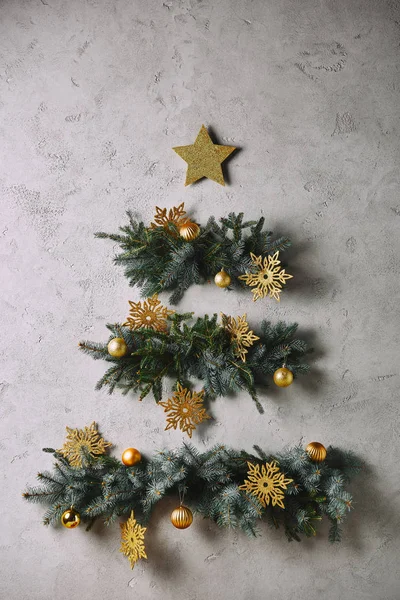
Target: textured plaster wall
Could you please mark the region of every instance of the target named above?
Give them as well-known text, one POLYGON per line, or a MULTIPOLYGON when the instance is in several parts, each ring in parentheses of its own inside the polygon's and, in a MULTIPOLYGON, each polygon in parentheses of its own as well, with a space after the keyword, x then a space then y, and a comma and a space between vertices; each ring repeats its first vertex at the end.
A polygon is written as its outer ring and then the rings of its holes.
POLYGON ((400 599, 398 526, 399 252, 399 80, 400 4, 395 0, 219 0, 2 0, 0 4, 1 320, 0 435, 2 516, 0 597, 5 600, 131 599, 200 600, 256 599, 393 600, 400 599), (263 528, 257 541, 197 519, 185 533, 173 529, 168 520, 174 501, 159 506, 147 530, 148 563, 141 562, 132 573, 119 550, 119 528, 69 531, 42 528, 40 507, 22 503, 21 489, 52 461, 40 448, 61 445, 65 426, 82 426, 96 420, 119 452, 131 444, 146 453, 182 442, 180 432, 164 431, 162 411, 152 402, 93 390, 104 366, 77 352, 78 339, 103 339, 106 323, 125 318, 128 299, 139 298, 112 263, 113 244, 93 239, 95 230, 113 231, 124 222, 126 209, 134 209, 148 222, 156 205, 169 206, 184 201, 198 221, 243 209, 250 218, 264 214, 271 230, 292 236, 294 244, 289 259, 294 276, 280 305, 271 301, 252 303, 250 294, 226 294, 213 286, 191 289, 180 309, 237 314, 246 311, 253 325, 261 318, 296 320, 315 348, 312 374, 283 392, 272 388, 261 417, 247 396, 218 400, 212 407, 213 423, 193 435, 200 449, 221 441, 250 450, 254 442, 270 450, 315 439, 353 449, 369 463, 371 469, 353 487, 356 503, 342 545, 331 547, 322 534, 301 544, 287 544, 282 533, 263 528), (228 164, 229 184, 225 189, 209 181, 184 189, 185 164, 170 148, 192 142, 202 122, 213 128, 219 142, 242 147, 228 164))

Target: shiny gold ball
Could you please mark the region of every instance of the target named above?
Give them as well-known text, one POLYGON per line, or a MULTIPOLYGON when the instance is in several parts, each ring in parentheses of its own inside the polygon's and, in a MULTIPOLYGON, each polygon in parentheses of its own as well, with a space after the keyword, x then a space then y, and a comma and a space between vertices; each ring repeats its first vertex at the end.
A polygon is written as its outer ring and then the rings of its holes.
POLYGON ((191 241, 197 238, 200 233, 200 229, 199 225, 193 222, 189 221, 188 221, 184 223, 179 227, 179 235, 184 239, 187 241, 191 241))
POLYGON ((128 350, 127 344, 123 338, 113 338, 108 344, 107 348, 110 355, 114 357, 119 358, 125 356, 128 350))
POLYGON ((231 282, 231 278, 228 273, 227 274, 223 268, 221 271, 216 274, 214 280, 216 285, 221 288, 225 288, 229 286, 231 282))
POLYGON ((69 529, 77 528, 76 527, 80 525, 81 518, 79 513, 72 508, 65 511, 64 512, 61 517, 61 522, 63 526, 69 529))
POLYGON ((293 381, 293 374, 290 370, 285 367, 281 367, 275 371, 273 376, 274 382, 278 387, 283 387, 281 388, 287 387, 291 385, 293 381))
POLYGON ((306 451, 310 459, 314 462, 320 462, 324 461, 327 455, 327 451, 325 447, 321 443, 317 442, 311 442, 306 446, 306 451))
POLYGON ((173 511, 170 518, 172 523, 176 528, 181 529, 186 529, 192 524, 193 520, 193 515, 191 511, 188 507, 181 505, 173 511))
POLYGON ((135 465, 136 464, 141 461, 141 457, 142 458, 140 453, 137 449, 133 448, 128 448, 123 452, 122 456, 122 460, 123 464, 130 467, 135 465))

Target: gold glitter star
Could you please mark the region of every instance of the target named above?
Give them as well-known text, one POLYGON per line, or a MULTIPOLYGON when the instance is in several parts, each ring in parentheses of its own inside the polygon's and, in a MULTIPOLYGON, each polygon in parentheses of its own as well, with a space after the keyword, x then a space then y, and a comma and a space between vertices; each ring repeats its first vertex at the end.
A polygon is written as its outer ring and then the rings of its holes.
POLYGON ((283 509, 285 508, 283 503, 284 495, 284 491, 293 480, 286 478, 284 474, 280 472, 276 462, 274 461, 261 466, 261 472, 259 464, 255 465, 249 462, 248 480, 245 480, 243 485, 239 486, 239 489, 244 490, 258 498, 261 504, 265 507, 269 505, 271 500, 273 506, 277 505, 283 509))
POLYGON ((167 308, 161 304, 157 294, 155 294, 146 300, 135 303, 136 302, 129 301, 131 308, 127 320, 123 325, 128 327, 132 330, 136 330, 142 328, 148 328, 157 331, 165 331, 167 327, 167 317, 175 312, 167 308))
POLYGON ((224 328, 229 332, 234 346, 234 352, 236 356, 240 357, 244 363, 246 360, 246 355, 248 352, 247 348, 251 347, 255 341, 261 339, 254 334, 252 330, 249 331, 249 326, 246 320, 248 316, 245 314, 241 317, 234 318, 221 313, 222 320, 224 328))
POLYGON ((174 224, 177 228, 183 224, 187 219, 185 219, 186 212, 184 209, 184 203, 182 203, 177 207, 172 207, 168 212, 166 207, 162 209, 156 206, 156 213, 154 217, 155 223, 151 223, 151 228, 162 227, 170 232, 171 232, 170 227, 169 229, 170 224, 174 224))
POLYGON ((120 552, 127 556, 132 569, 133 569, 137 561, 143 558, 147 558, 144 543, 144 534, 147 528, 141 526, 134 517, 134 511, 132 510, 129 518, 126 523, 120 524, 121 530, 121 543, 120 552))
POLYGON ((232 146, 214 145, 207 130, 203 124, 193 145, 174 147, 173 150, 188 163, 185 186, 189 185, 204 177, 206 177, 224 186, 225 184, 221 164, 236 148, 232 146))
POLYGON ((182 387, 178 381, 177 388, 172 397, 165 402, 158 402, 164 408, 164 412, 171 415, 167 417, 167 425, 165 430, 172 428, 176 430, 179 425, 180 430, 187 433, 191 439, 192 433, 196 426, 205 420, 210 418, 203 406, 204 389, 200 392, 191 392, 187 389, 182 387))
POLYGON ((113 445, 101 438, 94 421, 89 427, 84 427, 84 429, 72 429, 66 426, 67 437, 62 449, 57 451, 68 460, 71 466, 78 467, 82 467, 82 449, 85 448, 92 457, 97 457, 105 454, 107 448, 113 445))
POLYGON ((258 269, 256 273, 251 272, 239 277, 239 279, 244 281, 250 287, 255 287, 252 291, 253 295, 253 301, 268 296, 275 298, 279 303, 280 299, 280 293, 282 289, 282 285, 286 283, 286 280, 292 278, 292 275, 285 273, 285 270, 280 268, 279 250, 272 256, 269 255, 263 258, 262 256, 255 256, 252 252, 250 255, 253 263, 258 269))

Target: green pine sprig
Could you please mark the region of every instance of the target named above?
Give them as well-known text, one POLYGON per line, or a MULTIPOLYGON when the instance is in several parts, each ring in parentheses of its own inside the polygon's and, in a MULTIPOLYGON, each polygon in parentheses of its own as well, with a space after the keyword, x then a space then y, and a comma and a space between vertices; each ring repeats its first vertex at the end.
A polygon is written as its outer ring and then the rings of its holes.
POLYGON ((26 500, 43 504, 47 506, 43 521, 46 525, 59 523, 63 511, 73 506, 80 514, 82 521, 90 525, 99 518, 106 526, 134 510, 136 518, 143 524, 148 521, 155 506, 166 496, 184 496, 184 501, 193 511, 217 523, 220 527, 239 528, 251 536, 256 535, 259 519, 265 519, 276 528, 282 527, 288 539, 300 541, 302 536, 316 536, 320 521, 326 516, 331 524, 329 538, 332 542, 340 540, 343 523, 354 502, 346 486, 361 469, 360 460, 353 454, 329 446, 326 461, 317 464, 311 461, 304 449, 298 446, 278 455, 272 455, 255 446, 256 455, 218 445, 205 452, 200 452, 189 443, 177 449, 161 451, 130 468, 108 456, 94 458, 87 454, 82 459, 82 467, 72 467, 66 459, 55 453, 56 462, 51 472, 45 471, 38 474, 39 485, 27 488, 23 495, 26 500), (263 506, 256 496, 240 488, 247 476, 248 463, 261 464, 275 460, 286 477, 293 480, 284 492, 284 510, 278 506, 263 506))
POLYGON ((280 322, 274 325, 267 321, 261 321, 260 331, 255 331, 260 339, 249 348, 245 363, 235 354, 235 347, 228 332, 218 321, 217 315, 194 318, 192 313, 182 314, 176 313, 168 317, 168 332, 161 332, 143 328, 134 331, 120 324, 106 325, 111 334, 106 343, 83 342, 79 344, 81 350, 95 359, 103 359, 110 365, 97 384, 97 390, 106 387, 111 394, 117 388, 125 394, 132 391, 140 394, 140 401, 152 392, 157 403, 162 399, 162 383, 169 378, 174 379, 174 390, 177 382, 191 389, 195 380, 201 380, 205 393, 204 399, 208 401, 243 390, 248 392, 260 412, 264 412, 258 398, 258 390, 268 385, 274 372, 284 364, 296 375, 307 373, 309 366, 303 359, 308 351, 306 342, 296 337, 297 324, 287 324, 280 322), (107 343, 114 337, 123 337, 129 351, 123 358, 113 358, 107 351, 107 343))
POLYGON ((182 298, 186 290, 193 285, 210 281, 222 269, 229 273, 232 287, 240 289, 245 287, 244 283, 237 278, 251 268, 250 252, 256 255, 265 255, 285 250, 291 245, 290 240, 284 236, 273 240, 272 232, 264 229, 264 218, 254 221, 244 221, 244 213, 230 213, 218 223, 214 217, 210 217, 206 225, 200 228, 200 234, 195 240, 187 241, 180 236, 177 227, 172 223, 167 227, 147 227, 128 212, 128 224, 120 228, 118 234, 96 233, 96 237, 109 239, 119 244, 121 251, 114 259, 116 264, 123 266, 127 278, 131 286, 139 286, 142 297, 148 297, 163 291, 170 292, 170 304, 177 304, 182 298))

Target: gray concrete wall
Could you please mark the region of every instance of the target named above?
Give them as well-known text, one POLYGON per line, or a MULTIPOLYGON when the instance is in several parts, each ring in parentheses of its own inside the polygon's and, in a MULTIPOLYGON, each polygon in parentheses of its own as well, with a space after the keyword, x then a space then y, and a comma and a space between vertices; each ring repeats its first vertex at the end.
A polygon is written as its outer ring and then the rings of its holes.
POLYGON ((400 217, 398 151, 400 6, 397 0, 219 0, 1 0, 0 9, 1 313, 1 505, 2 509, 0 597, 8 600, 128 599, 132 598, 273 600, 398 600, 398 447, 399 231, 400 217), (52 463, 40 448, 62 444, 65 426, 82 426, 96 419, 118 454, 129 445, 147 452, 181 443, 180 432, 164 432, 163 412, 151 401, 96 392, 93 388, 104 367, 77 352, 78 339, 104 339, 105 323, 125 319, 128 299, 139 298, 112 263, 113 244, 93 239, 95 230, 113 231, 124 222, 126 209, 136 210, 149 222, 156 205, 169 206, 183 201, 201 223, 211 214, 221 217, 231 210, 244 210, 249 218, 264 214, 271 229, 292 236, 291 269, 295 276, 280 305, 271 301, 252 303, 250 295, 225 294, 213 286, 191 289, 180 309, 235 314, 246 311, 253 325, 262 318, 297 320, 316 348, 311 375, 285 391, 272 390, 263 400, 265 414, 260 416, 246 395, 213 403, 213 424, 193 436, 200 449, 221 441, 250 450, 253 442, 272 450, 310 439, 352 448, 372 466, 353 487, 356 503, 341 546, 330 547, 323 534, 301 544, 287 544, 282 533, 262 528, 261 538, 252 541, 239 533, 223 531, 198 518, 185 533, 172 529, 168 517, 175 501, 159 506, 146 535, 149 560, 132 571, 119 550, 119 528, 69 531, 43 528, 39 507, 22 503, 20 494, 26 482, 52 463), (170 148, 193 142, 201 123, 212 126, 220 142, 242 147, 228 165, 230 184, 225 189, 209 181, 184 189, 185 164, 170 148))

